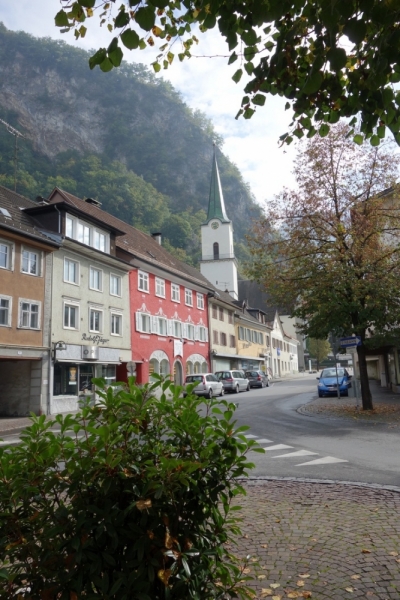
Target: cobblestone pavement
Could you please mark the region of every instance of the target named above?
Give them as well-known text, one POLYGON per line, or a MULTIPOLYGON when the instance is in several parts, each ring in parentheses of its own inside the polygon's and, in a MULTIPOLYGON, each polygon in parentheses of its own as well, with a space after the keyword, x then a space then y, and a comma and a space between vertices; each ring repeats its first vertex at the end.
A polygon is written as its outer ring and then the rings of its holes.
POLYGON ((292 481, 265 481, 258 480, 245 483, 248 495, 240 498, 243 536, 239 540, 239 553, 241 557, 251 555, 259 559, 259 567, 250 562, 250 573, 254 578, 251 584, 256 593, 255 599, 269 598, 284 600, 291 598, 310 598, 314 600, 341 600, 355 598, 370 600, 400 600, 400 492, 350 485, 311 483, 292 481))

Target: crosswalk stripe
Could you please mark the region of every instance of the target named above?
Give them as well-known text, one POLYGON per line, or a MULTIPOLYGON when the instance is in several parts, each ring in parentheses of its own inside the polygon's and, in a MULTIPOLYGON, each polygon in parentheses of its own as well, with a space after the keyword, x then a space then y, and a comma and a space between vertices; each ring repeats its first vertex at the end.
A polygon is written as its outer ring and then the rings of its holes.
POLYGON ((346 462, 349 462, 346 460, 337 458, 329 456, 321 458, 295 465, 298 466, 312 465, 327 464, 346 462))
POLYGON ((272 443, 273 441, 274 440, 265 439, 267 438, 263 438, 261 439, 257 439, 257 442, 261 444, 268 443, 272 443))
POLYGON ((283 444, 277 444, 273 446, 269 446, 263 449, 266 451, 277 450, 281 450, 293 448, 293 446, 291 446, 283 444))
POLYGON ((248 439, 255 438, 259 437, 258 436, 250 434, 245 434, 244 437, 248 439))
POLYGON ((318 455, 318 453, 313 452, 305 450, 298 450, 300 451, 296 451, 285 454, 284 454, 272 457, 275 458, 279 458, 296 457, 305 456, 318 455))

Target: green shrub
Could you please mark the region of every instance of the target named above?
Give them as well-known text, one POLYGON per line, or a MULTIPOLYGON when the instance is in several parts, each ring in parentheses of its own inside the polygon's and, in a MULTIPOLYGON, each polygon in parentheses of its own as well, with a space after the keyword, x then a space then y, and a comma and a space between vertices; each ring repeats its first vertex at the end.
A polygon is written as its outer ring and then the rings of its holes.
POLYGON ((237 478, 245 476, 253 465, 247 461, 246 454, 255 444, 244 437, 245 426, 236 428, 233 418, 235 405, 223 400, 203 400, 190 393, 182 398, 181 389, 166 381, 139 388, 132 378, 127 386, 106 388, 103 380, 94 380, 102 400, 94 406, 85 406, 77 415, 56 415, 53 420, 32 416, 32 425, 22 433, 20 445, 0 450, 0 549, 2 598, 57 599, 176 600, 251 597, 242 565, 228 550, 240 530, 233 503, 244 491, 237 478))

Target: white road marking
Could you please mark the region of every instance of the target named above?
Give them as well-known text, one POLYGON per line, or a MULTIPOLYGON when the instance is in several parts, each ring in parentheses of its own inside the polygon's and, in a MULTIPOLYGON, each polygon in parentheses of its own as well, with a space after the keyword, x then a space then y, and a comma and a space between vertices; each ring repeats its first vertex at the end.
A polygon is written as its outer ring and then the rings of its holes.
POLYGON ((338 463, 345 462, 349 462, 346 460, 337 458, 330 456, 329 456, 318 459, 296 465, 297 466, 313 465, 326 464, 338 463))
POLYGON ((249 439, 252 438, 257 438, 258 436, 250 434, 245 434, 244 437, 249 439))
POLYGON ((293 446, 291 446, 283 444, 275 444, 277 445, 266 447, 268 448, 264 448, 265 451, 277 450, 281 450, 293 448, 293 446))
POLYGON ((272 458, 279 458, 294 457, 305 456, 318 455, 318 453, 313 452, 306 450, 298 450, 300 451, 296 451, 289 453, 281 455, 275 456, 272 458))
POLYGON ((263 439, 258 439, 257 442, 261 444, 267 443, 271 443, 274 441, 272 440, 267 439, 265 438, 261 438, 263 439))

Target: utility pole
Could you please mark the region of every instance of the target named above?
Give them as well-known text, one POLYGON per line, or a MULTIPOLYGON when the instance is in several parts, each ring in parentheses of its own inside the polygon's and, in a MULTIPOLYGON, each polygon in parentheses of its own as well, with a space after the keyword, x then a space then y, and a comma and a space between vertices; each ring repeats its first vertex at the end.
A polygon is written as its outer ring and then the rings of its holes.
POLYGON ((25 136, 16 129, 13 127, 8 123, 1 119, 0 118, 0 123, 2 123, 6 128, 9 133, 15 137, 14 158, 14 190, 16 193, 17 175, 17 159, 18 145, 17 147, 18 137, 26 138, 25 137, 25 136))

